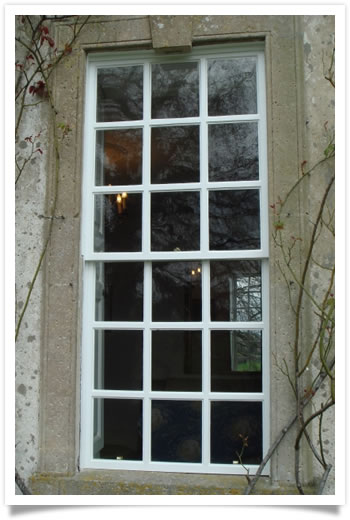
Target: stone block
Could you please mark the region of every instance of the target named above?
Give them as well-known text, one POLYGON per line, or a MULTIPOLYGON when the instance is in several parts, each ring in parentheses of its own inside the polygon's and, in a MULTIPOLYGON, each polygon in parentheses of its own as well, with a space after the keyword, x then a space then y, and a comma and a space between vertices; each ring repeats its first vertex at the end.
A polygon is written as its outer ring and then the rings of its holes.
POLYGON ((172 16, 150 16, 151 31, 152 37, 152 44, 154 49, 165 52, 170 52, 174 51, 179 52, 189 52, 192 47, 192 16, 187 16, 176 15, 172 16))

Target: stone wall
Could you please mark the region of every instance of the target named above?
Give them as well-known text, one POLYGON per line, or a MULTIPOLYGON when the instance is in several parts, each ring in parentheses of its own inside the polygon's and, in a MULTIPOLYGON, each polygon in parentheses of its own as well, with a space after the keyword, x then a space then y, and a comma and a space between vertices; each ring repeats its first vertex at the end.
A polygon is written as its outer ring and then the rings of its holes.
MULTIPOLYGON (((37 280, 21 328, 16 346, 16 405, 17 465, 25 480, 35 474, 75 474, 79 463, 80 347, 82 288, 81 282, 80 229, 85 53, 101 50, 153 49, 157 52, 175 51, 188 52, 194 45, 264 40, 266 51, 269 187, 271 204, 299 178, 301 161, 316 162, 325 147, 324 122, 331 129, 333 125, 333 92, 324 77, 323 63, 330 59, 333 47, 334 19, 329 16, 191 16, 180 17, 158 16, 92 16, 71 50, 53 74, 53 89, 58 121, 68 122, 71 130, 60 145, 60 163, 58 185, 55 180, 55 161, 48 103, 42 103, 28 111, 20 129, 17 146, 18 158, 24 158, 31 144, 24 137, 40 134, 40 147, 44 153, 36 153, 16 186, 16 266, 17 310, 21 311, 45 241, 48 213, 57 188, 58 198, 52 234, 43 267, 37 280)), ((294 400, 286 379, 273 361, 292 360, 289 344, 293 332, 292 316, 288 301, 288 292, 277 266, 279 255, 271 241, 271 297, 271 439, 275 437, 294 411, 294 400)), ((293 482, 293 437, 290 433, 271 461, 272 482, 293 482)), ((308 226, 303 209, 313 205, 314 195, 318 190, 318 181, 294 199, 296 211, 290 221, 297 233, 308 226)), ((51 23, 50 30, 60 50, 72 34, 71 21, 62 20, 51 23)), ((316 464, 305 458, 303 468, 305 481, 310 481, 321 474, 316 464)), ((324 427, 328 431, 327 450, 333 450, 332 413, 324 427)), ((334 480, 329 480, 327 493, 334 494, 334 480)), ((18 20, 17 31, 24 37, 22 24, 18 20)), ((333 255, 329 245, 324 251, 325 257, 333 255)), ((17 61, 25 59, 19 47, 17 61)), ((32 486, 38 491, 39 476, 32 486)), ((66 484, 65 493, 73 493, 66 484)), ((49 488, 38 492, 50 494, 49 488)))

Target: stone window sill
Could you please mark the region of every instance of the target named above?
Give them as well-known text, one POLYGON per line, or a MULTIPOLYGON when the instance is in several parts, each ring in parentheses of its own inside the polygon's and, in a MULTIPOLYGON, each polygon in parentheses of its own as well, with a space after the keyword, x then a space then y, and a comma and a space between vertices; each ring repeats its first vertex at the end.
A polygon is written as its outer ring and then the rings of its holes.
MULTIPOLYGON (((129 471, 84 470, 73 475, 49 473, 34 474, 31 478, 30 486, 34 495, 242 495, 247 483, 245 476, 193 474, 129 471)), ((270 477, 260 477, 253 494, 258 495, 289 495, 298 494, 297 489, 290 483, 272 483, 270 477)), ((314 494, 314 490, 310 488, 306 490, 307 494, 314 494)))

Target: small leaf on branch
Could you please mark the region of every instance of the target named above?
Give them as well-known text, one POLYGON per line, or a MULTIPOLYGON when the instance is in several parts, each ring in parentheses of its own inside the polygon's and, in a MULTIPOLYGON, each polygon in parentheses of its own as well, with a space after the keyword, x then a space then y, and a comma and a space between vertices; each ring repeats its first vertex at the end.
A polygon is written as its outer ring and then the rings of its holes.
POLYGON ((36 94, 42 97, 46 94, 46 87, 45 83, 41 80, 39 80, 39 81, 29 87, 29 93, 33 95, 36 94))
POLYGON ((335 149, 335 145, 332 143, 330 143, 324 151, 324 154, 326 158, 332 157, 334 155, 335 149))
POLYGON ((47 36, 45 38, 48 43, 49 43, 50 47, 54 47, 55 44, 53 39, 51 37, 47 36))
POLYGON ((301 164, 301 170, 303 175, 305 174, 304 169, 304 168, 307 163, 307 162, 305 159, 301 164))
POLYGON ((67 43, 66 42, 63 53, 65 55, 69 55, 72 51, 72 47, 67 43))
POLYGON ((276 230, 283 230, 284 228, 284 223, 282 221, 278 221, 274 223, 274 226, 276 230))

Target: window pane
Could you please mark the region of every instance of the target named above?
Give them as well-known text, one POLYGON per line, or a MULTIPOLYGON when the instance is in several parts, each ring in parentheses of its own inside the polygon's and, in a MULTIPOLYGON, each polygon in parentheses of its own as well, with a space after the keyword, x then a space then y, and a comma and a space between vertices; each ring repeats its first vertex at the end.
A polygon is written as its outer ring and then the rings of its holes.
POLYGON ((199 182, 199 126, 189 126, 173 127, 158 127, 152 129, 151 170, 152 183, 166 183, 199 182))
POLYGON ((202 363, 201 331, 176 331, 153 331, 152 336, 152 390, 167 391, 201 391, 202 387, 201 379, 202 363))
POLYGON ((256 180, 259 176, 258 151, 258 127, 257 123, 239 123, 233 124, 209 125, 209 181, 229 181, 256 180))
POLYGON ((253 190, 221 190, 209 192, 209 214, 210 250, 225 250, 260 249, 260 239, 259 190, 251 189, 253 190))
POLYGON ((209 60, 208 65, 208 110, 209 116, 235 115, 242 114, 250 114, 257 113, 256 63, 255 57, 243 57, 242 58, 222 59, 209 60))
POLYGON ((142 247, 142 194, 136 193, 120 193, 108 195, 95 195, 95 225, 94 248, 95 252, 132 252, 141 251, 142 247))
POLYGON ((126 66, 128 67, 107 68, 99 69, 97 77, 97 122, 140 120, 143 118, 143 66, 126 66))
POLYGON ((227 464, 239 463, 239 459, 238 454, 241 454, 242 464, 260 464, 262 457, 262 404, 259 402, 211 402, 211 463, 227 464), (244 439, 246 439, 247 446, 242 450, 244 439))
POLYGON ((210 266, 211 290, 211 319, 214 321, 261 321, 262 317, 261 302, 261 266, 259 261, 251 260, 240 261, 234 260, 226 261, 211 261, 210 266))
POLYGON ((262 390, 261 367, 261 331, 211 331, 211 391, 224 392, 259 392, 262 390))
POLYGON ((134 399, 94 399, 94 408, 95 422, 101 421, 104 427, 100 429, 103 433, 102 440, 102 447, 98 453, 95 453, 95 458, 118 460, 142 460, 142 401, 134 399))
POLYGON ((161 262, 157 263, 153 263, 152 306, 152 317, 153 321, 200 321, 202 317, 201 300, 201 264, 193 262, 161 262))
POLYGON ((143 321, 143 263, 138 262, 124 263, 126 262, 108 263, 101 262, 96 264, 96 306, 95 319, 101 321, 143 321))
POLYGON ((160 400, 152 402, 152 435, 151 456, 153 461, 180 462, 201 462, 201 427, 202 423, 201 414, 201 402, 195 401, 167 401, 160 400))
POLYGON ((191 251, 200 249, 200 201, 199 192, 164 192, 164 193, 151 193, 151 245, 152 251, 191 251))
POLYGON ((157 64, 152 66, 152 118, 173 118, 198 116, 199 112, 199 80, 198 67, 197 63, 171 63, 167 64, 157 64))
POLYGON ((143 345, 143 331, 135 331, 95 330, 95 389, 125 390, 142 390, 143 345))
POLYGON ((138 184, 142 184, 142 129, 125 129, 119 130, 97 131, 96 138, 96 185, 117 185, 138 184))

